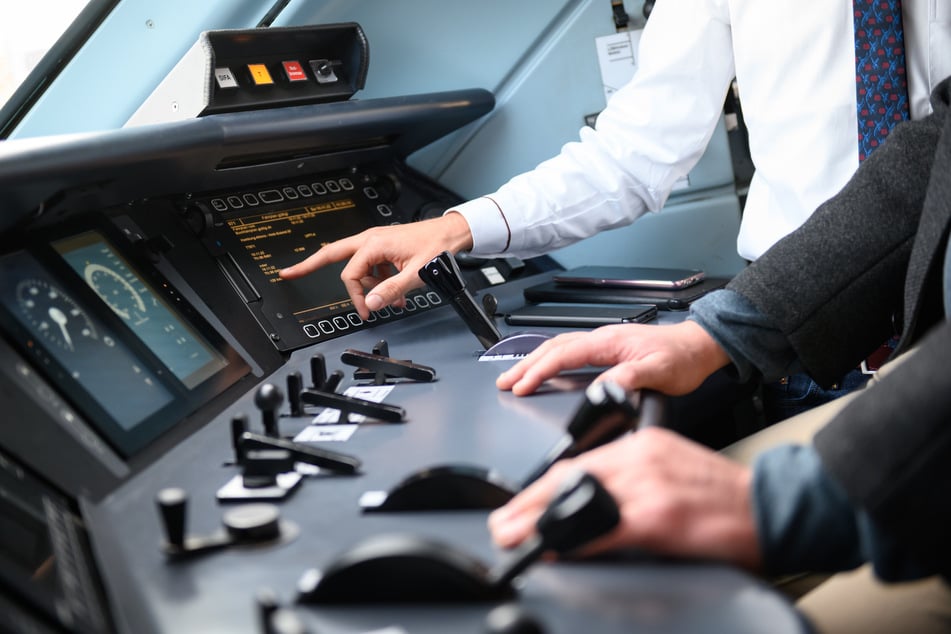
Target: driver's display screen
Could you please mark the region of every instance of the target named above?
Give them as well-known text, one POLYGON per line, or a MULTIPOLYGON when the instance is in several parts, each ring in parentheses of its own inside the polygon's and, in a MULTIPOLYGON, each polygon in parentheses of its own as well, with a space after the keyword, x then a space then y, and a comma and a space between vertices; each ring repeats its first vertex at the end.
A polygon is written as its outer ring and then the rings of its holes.
POLYGON ((350 308, 351 303, 339 276, 344 264, 340 263, 326 267, 310 275, 291 281, 282 280, 278 274, 279 270, 298 262, 328 243, 359 232, 368 226, 367 219, 352 198, 342 198, 284 210, 244 216, 228 220, 227 224, 241 246, 234 253, 245 271, 266 298, 271 296, 271 287, 278 286, 282 302, 299 324, 350 308))
POLYGON ((246 372, 247 365, 163 276, 126 257, 105 231, 94 228, 63 238, 42 241, 31 250, 22 250, 0 257, 0 323, 49 381, 104 438, 125 457, 136 453, 246 372))
POLYGON ((76 296, 26 252, 20 252, 4 257, 0 262, 0 294, 3 304, 13 317, 27 332, 26 346, 40 356, 41 363, 48 367, 53 364, 109 415, 121 430, 129 430, 174 400, 174 395, 153 369, 139 359, 114 330, 108 326, 76 296))
POLYGON ((186 387, 193 388, 226 366, 226 359, 193 328, 176 315, 162 296, 96 231, 89 231, 52 244, 56 250, 87 284, 186 387))

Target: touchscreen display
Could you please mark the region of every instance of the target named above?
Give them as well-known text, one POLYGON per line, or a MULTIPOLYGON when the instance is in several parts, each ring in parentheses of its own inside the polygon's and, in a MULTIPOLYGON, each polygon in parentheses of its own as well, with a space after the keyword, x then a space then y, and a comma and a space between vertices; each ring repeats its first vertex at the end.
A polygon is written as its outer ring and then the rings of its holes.
POLYGON ((148 277, 121 253, 105 229, 97 228, 65 238, 37 243, 35 251, 20 251, 0 257, 0 324, 47 379, 121 455, 132 456, 244 375, 249 369, 246 363, 156 271, 148 277))
POLYGON ((70 292, 29 254, 22 252, 4 257, 0 262, 0 298, 12 317, 27 332, 26 347, 38 354, 43 365, 55 367, 71 380, 123 430, 128 430, 173 401, 173 394, 154 371, 145 364, 125 345, 120 337, 70 292))
POLYGON ((178 317, 161 295, 96 231, 89 231, 52 244, 55 249, 97 295, 106 303, 187 388, 194 388, 226 366, 226 359, 193 328, 178 317))
POLYGON ((271 285, 280 285, 282 297, 298 322, 305 322, 321 314, 337 312, 350 308, 351 303, 339 276, 345 264, 340 263, 326 267, 314 274, 291 281, 282 280, 278 275, 279 270, 298 262, 328 243, 343 237, 360 232, 368 226, 367 218, 358 211, 356 202, 349 197, 281 211, 245 216, 228 220, 227 224, 242 248, 235 256, 246 263, 244 269, 258 288, 266 288, 271 285))

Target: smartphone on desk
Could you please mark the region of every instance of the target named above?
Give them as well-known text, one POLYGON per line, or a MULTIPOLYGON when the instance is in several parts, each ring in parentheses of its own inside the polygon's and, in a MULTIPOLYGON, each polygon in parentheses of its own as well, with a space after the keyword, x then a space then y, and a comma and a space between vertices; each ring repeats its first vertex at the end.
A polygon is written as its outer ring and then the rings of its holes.
POLYGON ((626 323, 644 323, 656 319, 657 307, 649 304, 609 305, 555 303, 528 304, 505 316, 505 322, 510 325, 523 326, 541 326, 591 328, 604 325, 626 323))
POLYGON ((567 285, 589 287, 605 287, 663 289, 685 289, 705 279, 705 272, 700 270, 685 269, 617 266, 583 266, 555 274, 552 279, 557 283, 567 285))

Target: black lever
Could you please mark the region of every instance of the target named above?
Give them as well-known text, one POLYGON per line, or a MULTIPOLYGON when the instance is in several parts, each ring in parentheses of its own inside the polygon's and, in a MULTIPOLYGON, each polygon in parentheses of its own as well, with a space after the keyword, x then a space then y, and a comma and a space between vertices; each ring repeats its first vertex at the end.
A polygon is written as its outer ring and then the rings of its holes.
POLYGON ((319 353, 315 353, 310 359, 309 365, 310 365, 311 384, 314 389, 322 389, 327 378, 326 360, 323 354, 319 353))
POLYGON ((242 485, 247 489, 261 489, 277 486, 279 475, 292 472, 296 461, 288 450, 273 448, 251 448, 245 445, 242 438, 242 485))
POLYGON ((244 432, 240 439, 243 454, 250 450, 269 449, 286 451, 294 461, 310 464, 342 474, 351 474, 356 473, 362 463, 358 458, 345 454, 280 438, 273 438, 249 432, 244 432))
POLYGON ((179 559, 235 545, 257 544, 276 541, 289 536, 283 534, 279 512, 276 506, 268 504, 252 504, 235 507, 224 514, 222 520, 225 530, 198 537, 185 537, 187 495, 184 490, 179 488, 166 488, 158 492, 156 499, 164 527, 166 539, 161 548, 170 559, 179 559))
POLYGON ((639 429, 658 426, 662 427, 666 425, 666 420, 668 400, 663 394, 654 390, 646 389, 639 389, 639 399, 637 404, 638 418, 636 426, 639 429))
POLYGON ((167 550, 185 550, 185 531, 187 512, 187 493, 181 488, 168 488, 159 491, 156 499, 165 531, 167 550))
POLYGON ((385 339, 381 339, 372 347, 371 351, 373 354, 385 357, 390 357, 388 343, 385 339))
POLYGON ((446 298, 451 304, 473 334, 487 350, 502 339, 502 335, 493 322, 480 307, 467 289, 465 282, 454 258, 448 251, 444 251, 420 269, 417 274, 423 281, 446 298))
POLYGON ((340 370, 334 370, 327 378, 322 387, 319 391, 330 393, 334 393, 337 389, 344 377, 344 373, 340 370))
POLYGON ((489 578, 492 584, 498 586, 508 584, 546 551, 552 550, 560 554, 566 553, 612 530, 620 521, 620 512, 614 499, 596 478, 583 471, 576 471, 564 481, 559 491, 536 523, 537 535, 522 544, 507 561, 501 563, 490 571, 489 578))
POLYGON ((374 383, 378 385, 386 384, 386 378, 402 378, 422 382, 430 382, 435 380, 436 372, 432 367, 352 349, 347 349, 342 353, 341 358, 342 363, 373 372, 375 377, 374 383))
POLYGON ((304 403, 315 406, 340 410, 340 422, 347 422, 351 414, 360 414, 370 418, 390 422, 402 422, 405 416, 405 410, 401 407, 382 403, 378 403, 365 399, 347 396, 342 394, 313 390, 303 390, 300 397, 304 403))
POLYGON ((286 380, 287 395, 289 406, 289 414, 293 417, 298 417, 303 415, 303 409, 300 397, 300 393, 303 388, 303 379, 302 374, 298 371, 292 371, 287 375, 286 380))
POLYGON ((629 400, 624 389, 616 383, 609 381, 591 383, 585 391, 583 400, 574 413, 566 428, 566 432, 546 455, 536 469, 522 483, 523 489, 543 475, 556 462, 564 458, 577 455, 594 447, 607 443, 634 428, 638 420, 637 412, 629 400))
POLYGON ((231 440, 235 458, 234 460, 235 464, 241 464, 244 458, 241 443, 241 436, 249 429, 249 420, 246 414, 242 413, 234 416, 231 421, 231 440))
POLYGON ((278 416, 277 411, 283 401, 284 395, 278 387, 269 383, 261 385, 256 393, 255 398, 255 404, 261 410, 263 427, 266 435, 273 437, 279 437, 278 421, 277 423, 278 416))

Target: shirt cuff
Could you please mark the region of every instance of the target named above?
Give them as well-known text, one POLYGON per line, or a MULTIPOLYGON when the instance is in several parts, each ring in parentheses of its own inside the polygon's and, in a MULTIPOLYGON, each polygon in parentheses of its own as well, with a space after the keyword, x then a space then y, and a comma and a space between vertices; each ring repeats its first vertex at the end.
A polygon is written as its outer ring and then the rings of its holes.
POLYGON ((465 219, 469 226, 473 243, 470 253, 480 257, 489 257, 505 254, 511 243, 511 231, 507 220, 501 208, 492 197, 483 196, 451 208, 446 213, 454 211, 460 213, 465 219))

